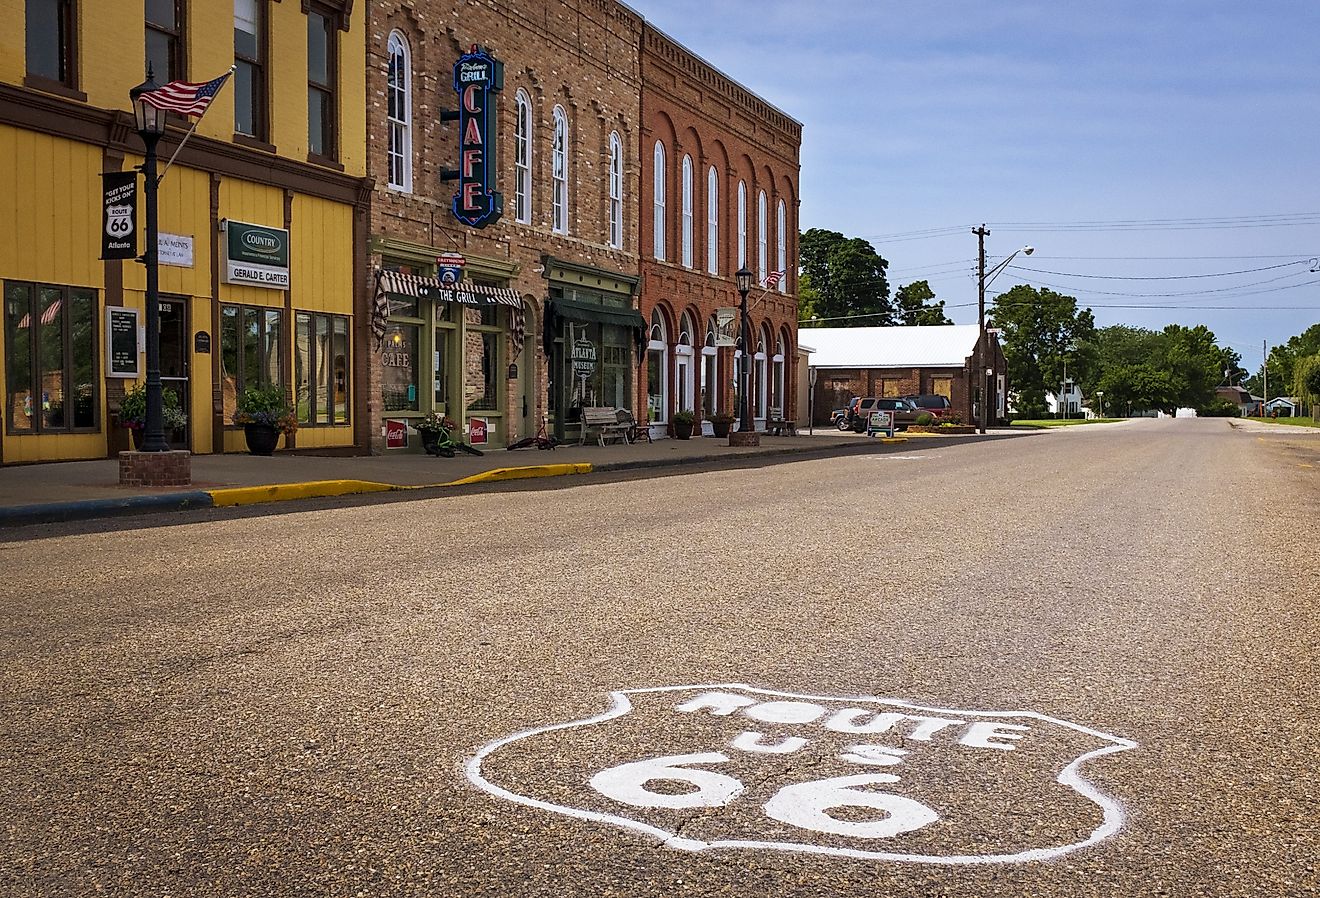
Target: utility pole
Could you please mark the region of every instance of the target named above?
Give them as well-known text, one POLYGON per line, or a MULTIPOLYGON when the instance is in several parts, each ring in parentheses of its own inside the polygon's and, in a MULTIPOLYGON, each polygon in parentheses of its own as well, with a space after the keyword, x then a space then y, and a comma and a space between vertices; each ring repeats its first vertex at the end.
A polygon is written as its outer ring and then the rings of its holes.
POLYGON ((1265 406, 1268 402, 1268 353, 1267 340, 1262 340, 1263 354, 1263 361, 1262 372, 1263 378, 1262 383, 1263 395, 1260 414, 1263 419, 1265 413, 1265 406))
POLYGON ((986 280, 985 238, 990 232, 983 223, 980 227, 972 229, 972 233, 978 236, 978 308, 979 342, 981 349, 978 359, 978 371, 982 386, 979 405, 979 433, 986 434, 986 410, 987 394, 986 369, 984 354, 986 346, 986 331, 985 308, 986 280))

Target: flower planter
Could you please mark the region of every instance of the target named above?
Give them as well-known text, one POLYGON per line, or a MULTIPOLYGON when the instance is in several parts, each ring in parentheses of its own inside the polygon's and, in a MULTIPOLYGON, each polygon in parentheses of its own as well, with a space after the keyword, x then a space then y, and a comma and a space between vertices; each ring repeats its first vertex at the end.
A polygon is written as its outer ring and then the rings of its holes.
POLYGON ((712 420, 713 437, 724 439, 728 437, 733 425, 733 421, 728 421, 712 420))
POLYGON ((418 430, 423 450, 428 454, 433 455, 439 455, 438 448, 440 437, 439 432, 427 430, 418 430))
POLYGON ((244 429, 247 446, 250 454, 258 456, 272 456, 278 444, 280 433, 274 426, 257 424, 245 424, 244 429))
POLYGON ((680 440, 687 440, 691 438, 695 426, 694 422, 681 423, 679 422, 673 422, 674 437, 680 440))

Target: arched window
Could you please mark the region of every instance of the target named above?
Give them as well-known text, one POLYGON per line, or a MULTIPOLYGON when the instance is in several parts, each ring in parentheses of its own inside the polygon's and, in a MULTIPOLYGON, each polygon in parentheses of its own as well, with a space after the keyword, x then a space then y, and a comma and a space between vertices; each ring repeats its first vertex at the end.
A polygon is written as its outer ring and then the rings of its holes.
POLYGON ((396 31, 390 34, 387 46, 389 58, 387 90, 388 144, 387 150, 389 187, 398 191, 412 192, 411 107, 411 74, 408 45, 401 34, 396 31))
POLYGON ((693 169, 691 157, 685 154, 682 164, 682 264, 689 268, 693 267, 693 169))
POLYGON ((568 117, 563 107, 556 105, 553 110, 554 128, 552 151, 552 229, 558 233, 567 234, 569 230, 568 219, 569 192, 568 183, 568 117))
POLYGON ((647 352, 648 376, 648 405, 649 419, 653 422, 663 422, 667 420, 668 394, 668 350, 667 331, 664 317, 659 308, 655 308, 652 315, 647 352))
POLYGON ((753 404, 753 418, 762 418, 766 416, 768 393, 767 362, 767 349, 770 339, 769 331, 763 326, 760 333, 754 358, 754 364, 751 370, 754 383, 749 389, 749 394, 753 404))
POLYGON ((675 347, 675 409, 694 411, 697 403, 695 393, 697 375, 695 368, 695 357, 692 334, 695 329, 692 318, 685 312, 681 319, 679 331, 675 347))
POLYGON ((758 192, 758 206, 757 210, 758 218, 758 281, 764 285, 768 272, 768 255, 767 244, 768 240, 767 199, 766 194, 763 190, 758 192))
POLYGON ((778 288, 781 293, 786 293, 788 280, 787 275, 787 230, 786 203, 781 199, 778 203, 777 212, 777 269, 780 273, 778 288))
POLYGON ((519 89, 515 96, 516 111, 515 134, 515 220, 528 225, 532 219, 532 107, 530 99, 524 90, 519 89))
POLYGON ((737 223, 738 231, 737 238, 738 266, 740 270, 746 268, 747 262, 747 195, 745 182, 740 181, 738 185, 737 208, 737 223))
POLYGON ((620 249, 623 245, 623 151, 621 139, 616 131, 610 134, 610 174, 609 189, 610 193, 609 214, 609 245, 620 249))
POLYGON ((782 335, 776 344, 775 352, 771 360, 770 392, 769 407, 778 410, 780 418, 787 418, 787 409, 785 401, 785 342, 782 335))
POLYGON ((719 200, 718 177, 715 167, 711 166, 708 171, 707 184, 707 272, 713 275, 718 275, 718 243, 719 239, 718 214, 719 200))
POLYGON ((708 419, 719 411, 721 387, 718 375, 718 354, 716 334, 717 328, 716 318, 712 316, 708 321, 704 343, 701 352, 702 357, 701 380, 703 419, 708 419))
POLYGON ((661 142, 657 140, 654 150, 654 176, 653 237, 653 252, 655 259, 663 261, 666 257, 665 237, 666 219, 666 190, 665 149, 661 142))

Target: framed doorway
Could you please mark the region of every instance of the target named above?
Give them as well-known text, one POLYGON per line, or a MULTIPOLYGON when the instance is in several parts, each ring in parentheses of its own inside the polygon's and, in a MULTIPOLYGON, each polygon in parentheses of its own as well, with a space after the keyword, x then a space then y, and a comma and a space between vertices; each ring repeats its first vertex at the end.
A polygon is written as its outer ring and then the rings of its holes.
POLYGON ((160 325, 159 355, 162 389, 175 395, 186 418, 185 426, 167 432, 166 437, 171 448, 187 450, 191 448, 190 367, 189 363, 191 351, 188 306, 187 297, 160 297, 160 325))

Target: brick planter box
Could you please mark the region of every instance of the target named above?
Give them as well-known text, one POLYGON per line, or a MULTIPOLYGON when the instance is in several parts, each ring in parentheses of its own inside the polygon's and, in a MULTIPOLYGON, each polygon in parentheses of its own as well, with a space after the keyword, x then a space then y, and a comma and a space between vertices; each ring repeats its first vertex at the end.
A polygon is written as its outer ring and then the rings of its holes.
POLYGON ((977 428, 973 425, 947 425, 931 426, 913 424, 906 429, 908 433, 944 434, 953 435, 967 435, 977 433, 977 428))
POLYGON ((734 447, 759 447, 761 444, 760 433, 755 431, 749 432, 731 431, 729 434, 729 446, 734 447))
POLYGON ((124 451, 119 453, 119 485, 134 487, 164 487, 187 486, 191 484, 191 453, 186 451, 150 452, 124 451))

